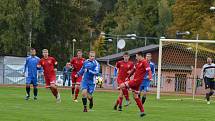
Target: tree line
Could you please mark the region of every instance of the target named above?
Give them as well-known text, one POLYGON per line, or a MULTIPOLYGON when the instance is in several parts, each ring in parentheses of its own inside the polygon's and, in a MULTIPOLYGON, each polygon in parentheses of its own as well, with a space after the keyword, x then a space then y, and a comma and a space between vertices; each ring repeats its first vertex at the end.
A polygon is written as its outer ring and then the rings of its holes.
MULTIPOLYGON (((215 6, 215 0, 145 0, 0 0, 0 55, 5 55, 26 56, 30 48, 30 46, 37 49, 40 57, 41 55, 41 50, 46 47, 50 52, 62 65, 72 57, 73 45, 75 46, 74 50, 78 49, 82 49, 84 53, 84 56, 87 56, 87 52, 93 49, 97 52, 99 57, 111 54, 116 53, 116 42, 117 36, 111 36, 114 35, 120 35, 135 34, 142 37, 152 37, 159 38, 164 35, 167 38, 175 38, 176 31, 191 31, 190 35, 183 37, 186 38, 194 38, 198 33, 200 38, 205 39, 215 39, 215 13, 209 9, 211 6, 215 6), (101 31, 108 34, 105 36, 100 36, 101 31), (108 41, 111 37, 113 41, 108 41), (76 42, 72 41, 76 38, 76 42)), ((125 36, 126 40, 126 46, 124 50, 127 50, 146 45, 144 38, 137 38, 132 40, 125 36)), ((159 43, 158 39, 151 39, 147 39, 147 44, 155 44, 159 43)))

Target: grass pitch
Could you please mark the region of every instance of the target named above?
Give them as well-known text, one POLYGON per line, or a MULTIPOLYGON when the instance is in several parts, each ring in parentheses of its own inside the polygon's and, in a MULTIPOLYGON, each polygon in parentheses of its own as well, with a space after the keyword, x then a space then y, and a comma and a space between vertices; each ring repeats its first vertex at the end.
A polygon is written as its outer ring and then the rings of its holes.
MULTIPOLYGON (((79 103, 72 102, 71 94, 70 90, 60 90, 62 101, 60 104, 56 104, 54 98, 49 90, 43 88, 39 89, 39 93, 38 100, 34 101, 32 98, 28 101, 24 100, 25 94, 25 88, 4 87, 0 87, 0 121, 143 121, 141 120, 150 121, 215 121, 215 102, 212 102, 212 104, 208 105, 204 101, 200 100, 194 101, 185 98, 185 100, 173 100, 175 99, 184 97, 168 96, 162 96, 162 100, 156 100, 154 95, 150 95, 147 100, 145 106, 145 110, 147 115, 144 117, 139 117, 139 110, 136 105, 135 101, 132 98, 132 103, 128 108, 123 108, 123 112, 113 111, 113 105, 117 97, 118 93, 108 92, 94 92, 94 110, 96 111, 85 113, 82 112, 82 103, 79 95, 79 103)), ((198 97, 199 99, 203 99, 203 97, 198 97)), ((32 89, 31 92, 32 95, 32 89)))

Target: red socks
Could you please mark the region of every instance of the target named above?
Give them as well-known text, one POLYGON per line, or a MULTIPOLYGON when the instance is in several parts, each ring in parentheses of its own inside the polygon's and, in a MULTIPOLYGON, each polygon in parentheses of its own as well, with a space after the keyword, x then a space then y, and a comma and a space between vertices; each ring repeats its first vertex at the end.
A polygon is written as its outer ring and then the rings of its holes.
POLYGON ((118 98, 119 102, 119 106, 122 106, 123 97, 120 97, 118 98))
POLYGON ((76 100, 78 96, 79 92, 79 88, 76 88, 75 91, 75 98, 74 99, 76 100))
POLYGON ((140 98, 135 98, 136 103, 139 108, 141 112, 144 112, 144 108, 141 102, 140 98))
POLYGON ((72 96, 74 94, 75 86, 76 85, 72 85, 72 96))
POLYGON ((119 106, 117 105, 122 106, 123 97, 118 97, 118 98, 115 105, 117 106, 119 106))
POLYGON ((51 89, 53 95, 57 98, 58 92, 57 88, 52 88, 51 86, 50 90, 51 89))
POLYGON ((129 94, 128 89, 124 89, 122 90, 124 97, 125 95, 126 100, 129 101, 130 99, 129 98, 129 94))

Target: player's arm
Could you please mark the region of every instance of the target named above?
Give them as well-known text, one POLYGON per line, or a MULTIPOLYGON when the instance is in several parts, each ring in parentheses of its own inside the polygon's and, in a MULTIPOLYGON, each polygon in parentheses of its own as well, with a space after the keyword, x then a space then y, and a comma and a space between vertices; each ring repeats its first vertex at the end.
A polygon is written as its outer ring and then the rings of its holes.
POLYGON ((41 59, 37 65, 37 69, 41 69, 42 65, 42 61, 41 59))
POLYGON ((37 58, 38 58, 37 69, 37 70, 42 71, 42 69, 43 68, 39 67, 38 66, 41 60, 38 56, 37 58))
POLYGON ((153 63, 151 67, 152 74, 152 78, 155 74, 155 64, 153 63))
POLYGON ((148 74, 149 80, 153 81, 152 80, 152 72, 150 66, 150 64, 146 62, 145 61, 145 65, 144 63, 146 70, 147 72, 148 70, 148 74))
POLYGON ((71 68, 74 69, 74 60, 73 57, 70 61, 71 68))
POLYGON ((135 66, 130 72, 130 73, 127 78, 126 81, 129 79, 130 79, 130 78, 134 73, 136 69, 135 66))
POLYGON ((205 66, 205 64, 202 68, 201 72, 200 79, 203 79, 204 78, 205 66))
POLYGON ((100 68, 100 64, 96 61, 96 66, 94 70, 88 70, 89 72, 90 73, 98 76, 100 68))
POLYGON ((134 65, 133 62, 129 68, 129 71, 126 73, 130 74, 134 68, 134 65))
POLYGON ((85 62, 84 62, 82 67, 78 73, 77 73, 76 77, 81 76, 84 74, 85 70, 85 62))
POLYGON ((23 76, 24 76, 27 68, 28 62, 28 58, 26 58, 26 61, 24 67, 23 76))
POLYGON ((26 60, 24 67, 24 72, 22 73, 25 73, 27 68, 28 62, 29 59, 27 57, 26 60))

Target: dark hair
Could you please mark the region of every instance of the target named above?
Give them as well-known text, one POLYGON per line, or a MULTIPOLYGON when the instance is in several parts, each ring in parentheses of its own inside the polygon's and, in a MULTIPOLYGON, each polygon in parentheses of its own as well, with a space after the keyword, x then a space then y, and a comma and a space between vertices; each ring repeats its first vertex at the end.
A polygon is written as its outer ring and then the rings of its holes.
POLYGON ((130 56, 129 55, 129 53, 128 52, 124 52, 123 56, 126 55, 130 56))
POLYGON ((77 52, 82 52, 82 50, 81 49, 77 49, 77 52))
POLYGON ((145 54, 141 51, 137 52, 136 54, 143 57, 144 55, 145 54))
POLYGON ((35 48, 31 48, 31 50, 37 50, 35 48))

